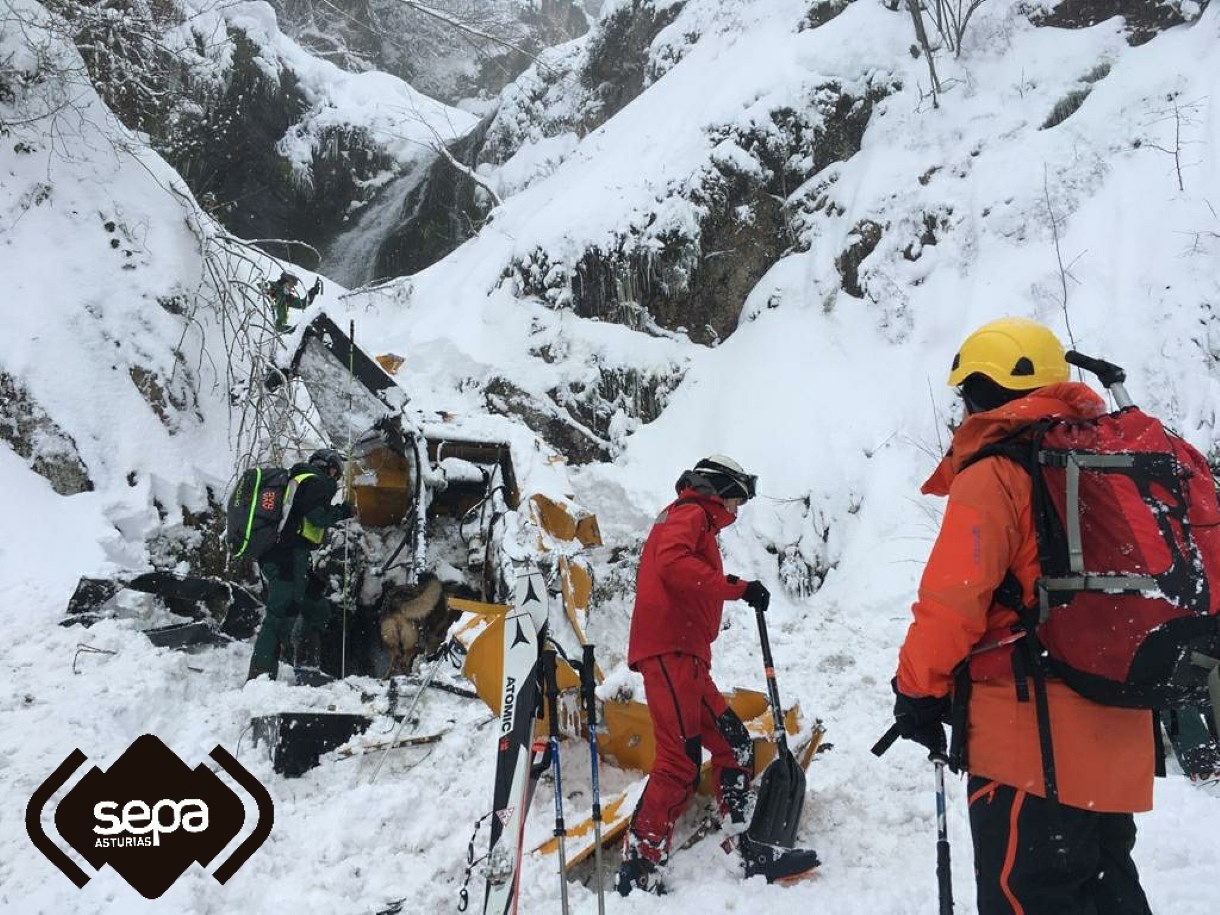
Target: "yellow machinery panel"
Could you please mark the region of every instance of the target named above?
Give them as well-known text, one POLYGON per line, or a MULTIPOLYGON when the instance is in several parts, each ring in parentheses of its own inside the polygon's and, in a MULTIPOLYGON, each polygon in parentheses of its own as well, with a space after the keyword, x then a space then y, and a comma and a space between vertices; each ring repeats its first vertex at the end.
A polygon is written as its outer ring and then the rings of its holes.
POLYGON ((400 367, 404 364, 404 358, 392 353, 388 353, 375 356, 374 358, 378 365, 389 375, 395 375, 400 367))
POLYGON ((600 546, 602 542, 596 515, 584 511, 576 516, 563 504, 555 501, 540 493, 536 493, 530 497, 533 517, 540 527, 554 538, 563 541, 576 541, 585 547, 600 546))
MULTIPOLYGON (((625 768, 650 772, 656 750, 650 716, 644 702, 628 701, 606 701, 601 708, 606 733, 599 738, 599 754, 625 768)), ((737 689, 724 695, 729 704, 742 720, 750 734, 755 747, 755 774, 760 773, 776 756, 776 745, 773 739, 773 721, 766 695, 753 690, 737 689)), ((784 724, 790 738, 799 735, 801 715, 798 705, 787 709, 784 724)), ((710 793, 711 788, 706 771, 700 786, 701 793, 710 793)))
MULTIPOLYGON (((484 603, 470 600, 449 598, 449 607, 472 615, 452 634, 468 649, 462 673, 473 683, 478 695, 497 716, 501 710, 503 675, 503 631, 505 617, 510 608, 506 605, 484 603)), ((557 658, 557 682, 561 692, 579 688, 579 676, 563 658, 557 658)))
POLYGON ((410 464, 406 457, 387 447, 381 447, 372 451, 361 459, 361 473, 353 483, 352 490, 358 518, 362 525, 369 527, 384 527, 402 523, 412 500, 412 481, 410 464))

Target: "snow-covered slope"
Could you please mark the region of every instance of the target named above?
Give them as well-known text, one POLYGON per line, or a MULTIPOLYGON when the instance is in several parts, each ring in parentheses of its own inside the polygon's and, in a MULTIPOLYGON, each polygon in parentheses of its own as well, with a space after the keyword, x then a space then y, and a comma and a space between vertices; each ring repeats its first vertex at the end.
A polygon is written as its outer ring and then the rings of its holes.
MULTIPOLYGON (((912 57, 910 17, 865 0, 812 29, 805 0, 689 0, 657 45, 676 49, 645 92, 599 129, 546 147, 555 161, 501 187, 513 191, 479 235, 437 265, 383 292, 324 299, 334 315, 356 320, 359 338, 407 358, 399 377, 417 409, 463 415, 528 446, 533 436, 509 417, 484 417, 489 382, 503 378, 542 401, 596 383, 599 371, 681 380, 650 423, 628 404, 604 424, 614 463, 555 470, 544 444, 521 463, 526 486, 565 485, 598 516, 608 547, 596 555, 602 582, 622 572, 609 559, 637 545, 680 471, 708 452, 725 452, 759 474, 761 495, 722 538, 728 568, 772 586, 771 636, 782 695, 825 722, 833 748, 813 762, 801 836, 826 862, 815 880, 789 889, 742 882, 712 842, 675 857, 669 897, 611 899, 613 911, 917 913, 935 906, 932 775, 920 752, 901 745, 879 762, 867 750, 889 723, 889 677, 941 507, 917 490, 943 448, 955 404, 944 380, 956 344, 979 322, 1008 313, 1041 318, 1078 347, 1126 366, 1132 395, 1209 453, 1216 452, 1216 306, 1220 299, 1220 116, 1220 6, 1133 48, 1116 18, 1077 31, 1033 27, 1017 2, 990 0, 975 14, 960 57, 936 56, 943 92, 932 108, 925 59, 912 57), (764 126, 784 107, 818 118, 816 89, 828 83, 884 86, 856 156, 815 173, 784 200, 790 244, 746 299, 738 329, 712 349, 691 343, 682 332, 578 318, 562 295, 520 298, 522 267, 544 252, 560 293, 584 251, 628 237, 648 246, 670 227, 698 237, 698 207, 686 192, 726 158, 749 170, 751 155, 724 138, 764 126)), ((405 752, 369 784, 371 764, 333 759, 295 781, 278 778, 242 733, 251 715, 291 708, 357 710, 368 681, 309 691, 274 682, 242 686, 247 645, 193 657, 152 649, 124 622, 71 631, 54 626, 77 576, 140 566, 159 502, 172 526, 182 505, 201 509, 205 485, 223 486, 234 460, 226 422, 227 386, 214 387, 193 326, 156 301, 196 287, 203 266, 171 174, 138 150, 114 150, 110 131, 77 129, 70 149, 0 147, 4 325, 0 361, 71 439, 96 489, 62 497, 13 452, 0 446, 0 477, 14 496, 0 523, 0 608, 9 632, 0 659, 17 676, 0 698, 1 768, 12 804, 0 820, 0 906, 11 912, 359 912, 407 896, 406 912, 443 912, 457 900, 469 834, 490 803, 492 754, 484 707, 438 692, 425 699, 420 732, 451 728, 435 747, 405 752), (276 825, 269 842, 223 887, 196 866, 156 903, 145 903, 108 869, 78 891, 30 846, 17 811, 36 785, 76 746, 102 767, 148 730, 194 765, 218 742, 237 752, 275 797, 276 825), (174 435, 138 391, 129 367, 152 367, 170 385, 179 346, 198 406, 170 412, 174 435), (78 642, 116 654, 83 654, 72 671, 78 642)), ((1220 852, 1212 838, 1220 803, 1174 774, 1157 784, 1156 811, 1140 817, 1136 860, 1156 912, 1211 913, 1220 852)), ((747 608, 729 605, 713 668, 721 687, 762 685, 756 633, 747 608)), ((622 668, 630 595, 608 593, 589 621, 603 668, 630 689, 637 681, 622 668)), ((963 782, 950 783, 956 911, 974 912, 963 782)), ((551 861, 525 861, 523 912, 557 911, 559 888, 551 861)), ((589 808, 585 750, 571 745, 563 759, 570 823, 589 808)), ((543 784, 527 831, 540 842, 552 828, 550 787, 543 784)), ((570 887, 574 912, 597 911, 590 889, 570 887)), ((634 776, 603 768, 604 793, 634 776)))

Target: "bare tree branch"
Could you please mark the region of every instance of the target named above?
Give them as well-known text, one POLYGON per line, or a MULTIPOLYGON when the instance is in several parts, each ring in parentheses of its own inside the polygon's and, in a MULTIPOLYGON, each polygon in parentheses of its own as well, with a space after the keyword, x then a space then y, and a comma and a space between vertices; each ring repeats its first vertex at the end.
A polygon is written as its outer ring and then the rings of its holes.
POLYGON ((462 32, 499 45, 522 55, 533 61, 542 68, 550 72, 555 72, 548 65, 535 55, 518 45, 476 28, 445 12, 414 0, 397 0, 402 4, 421 13, 434 18, 462 32))
POLYGON ((931 79, 933 108, 939 108, 938 96, 941 90, 935 67, 932 51, 923 22, 921 0, 907 0, 907 6, 913 21, 915 33, 927 61, 931 79))
POLYGON ((1061 307, 1064 317, 1065 325, 1072 348, 1076 346, 1074 335, 1072 330, 1068 305, 1069 296, 1067 283, 1069 276, 1069 267, 1065 266, 1062 253, 1058 228, 1058 219, 1053 208, 1049 187, 1048 171, 1044 164, 1044 198, 1050 220, 1061 285, 1061 307))

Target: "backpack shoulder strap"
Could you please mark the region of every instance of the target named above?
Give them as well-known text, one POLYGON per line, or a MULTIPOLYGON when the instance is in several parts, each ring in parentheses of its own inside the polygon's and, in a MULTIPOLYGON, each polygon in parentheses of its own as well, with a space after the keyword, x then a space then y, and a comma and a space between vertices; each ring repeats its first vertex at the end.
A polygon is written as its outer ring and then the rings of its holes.
MULTIPOLYGON (((1043 479, 1040 456, 1045 435, 1056 420, 1047 418, 1022 427, 999 440, 982 448, 965 461, 959 471, 979 461, 995 456, 1007 458, 1021 467, 1031 476, 1031 506, 1040 564, 1045 567, 1052 552, 1058 548, 1052 520, 1055 516, 1053 504, 1043 479)), ((1012 589, 1010 585, 1006 590, 1011 595, 1012 589)))
POLYGON ((1037 453, 1044 435, 1051 422, 1050 420, 1043 420, 1015 430, 1004 437, 980 449, 964 461, 958 472, 986 458, 997 456, 1006 457, 1021 466, 1032 474, 1037 467, 1037 453))
POLYGON ((307 479, 318 476, 316 473, 306 471, 290 477, 286 487, 283 501, 282 514, 279 525, 279 530, 284 532, 293 509, 296 494, 300 485, 307 479))

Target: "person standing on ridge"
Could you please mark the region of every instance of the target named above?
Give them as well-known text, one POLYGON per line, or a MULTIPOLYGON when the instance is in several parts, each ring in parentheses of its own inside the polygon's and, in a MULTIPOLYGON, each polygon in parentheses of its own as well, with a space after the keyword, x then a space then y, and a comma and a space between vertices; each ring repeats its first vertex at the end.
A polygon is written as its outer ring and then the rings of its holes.
POLYGON ((350 502, 332 504, 343 469, 343 458, 335 449, 321 449, 313 453, 307 462, 294 465, 290 470, 296 489, 278 541, 257 562, 267 585, 265 616, 255 640, 247 680, 267 673, 271 679, 277 678, 279 659, 288 652, 297 618, 301 619, 300 646, 296 661, 299 666, 317 666, 322 635, 329 621, 331 609, 329 602, 316 594, 317 582, 310 568, 309 554, 323 543, 326 529, 353 516, 354 508, 350 502))
POLYGON ((940 530, 927 562, 893 682, 895 730, 942 758, 947 751, 943 721, 962 725, 979 915, 1151 915, 1132 854, 1137 831, 1132 813, 1151 810, 1155 761, 1151 711, 1096 704, 1053 677, 1045 680, 1058 800, 1047 797, 1036 704, 1028 695, 1026 650, 1010 637, 1020 622, 1016 607, 1031 607, 1041 568, 1033 518, 1031 474, 1011 459, 979 453, 1045 418, 1094 419, 1105 412, 1104 400, 1084 383, 1070 381, 1064 347, 1049 328, 1027 319, 1006 318, 983 325, 965 340, 953 361, 947 383, 960 389, 966 412, 947 453, 921 491, 949 497, 940 530))
MULTIPOLYGON (((616 883, 617 892, 626 897, 634 888, 659 894, 665 892, 660 873, 667 859, 675 823, 689 804, 699 780, 703 747, 711 751, 714 781, 726 831, 738 837, 739 848, 750 841, 746 834, 754 759, 753 743, 743 723, 729 706, 710 676, 711 644, 719 634, 724 600, 743 600, 755 609, 766 610, 770 594, 760 581, 745 581, 724 573, 717 534, 735 521, 739 508, 755 495, 756 478, 726 456, 712 455, 682 474, 675 485, 678 498, 658 514, 641 554, 628 648, 628 666, 642 674, 656 745, 656 756, 645 788, 631 822, 616 883)), ((775 849, 773 854, 746 854, 746 875, 764 874, 769 880, 806 871, 817 863, 812 851, 775 849)))
POLYGON ((272 300, 275 312, 275 330, 280 333, 288 332, 294 329, 288 324, 289 316, 289 309, 305 310, 322 290, 322 282, 320 277, 303 297, 297 293, 301 280, 292 273, 283 272, 278 280, 269 283, 266 288, 266 293, 272 300))

